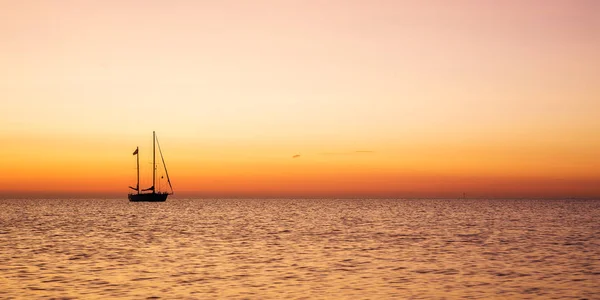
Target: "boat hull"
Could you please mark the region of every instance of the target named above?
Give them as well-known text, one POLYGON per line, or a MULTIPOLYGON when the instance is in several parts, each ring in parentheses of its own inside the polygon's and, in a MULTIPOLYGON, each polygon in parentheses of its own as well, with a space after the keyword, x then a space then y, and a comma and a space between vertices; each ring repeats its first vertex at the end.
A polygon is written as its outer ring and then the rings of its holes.
POLYGON ((167 193, 143 193, 141 194, 129 194, 128 197, 130 202, 165 202, 169 194, 167 193))

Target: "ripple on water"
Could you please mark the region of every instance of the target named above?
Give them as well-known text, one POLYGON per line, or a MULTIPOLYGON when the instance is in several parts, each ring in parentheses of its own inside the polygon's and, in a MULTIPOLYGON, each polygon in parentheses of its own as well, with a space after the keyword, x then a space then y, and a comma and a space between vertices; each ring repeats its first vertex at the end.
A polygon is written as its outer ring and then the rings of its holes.
POLYGON ((600 201, 550 200, 364 200, 286 199, 190 200, 174 199, 158 204, 133 204, 123 200, 25 200, 0 200, 0 289, 4 298, 67 298, 192 299, 198 298, 233 299, 257 298, 264 299, 366 298, 377 299, 412 298, 469 298, 473 299, 546 297, 563 298, 595 298, 599 293, 600 271, 600 237, 596 220, 600 212, 600 201))

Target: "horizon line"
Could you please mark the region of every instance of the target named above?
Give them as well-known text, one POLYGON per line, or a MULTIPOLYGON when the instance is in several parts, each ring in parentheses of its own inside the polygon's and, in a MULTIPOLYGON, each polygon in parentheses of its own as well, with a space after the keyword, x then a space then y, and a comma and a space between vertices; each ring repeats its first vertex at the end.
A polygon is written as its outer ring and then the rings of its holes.
MULTIPOLYGON (((395 193, 342 193, 344 192, 294 194, 292 193, 215 193, 196 191, 182 191, 171 194, 170 199, 278 199, 533 199, 549 199, 570 199, 583 200, 600 199, 600 194, 596 195, 513 195, 509 192, 503 195, 503 193, 487 194, 474 194, 436 193, 401 192, 395 193)), ((48 191, 0 191, 0 199, 44 199, 55 198, 78 199, 127 199, 127 193, 107 192, 96 191, 86 192, 48 191)))

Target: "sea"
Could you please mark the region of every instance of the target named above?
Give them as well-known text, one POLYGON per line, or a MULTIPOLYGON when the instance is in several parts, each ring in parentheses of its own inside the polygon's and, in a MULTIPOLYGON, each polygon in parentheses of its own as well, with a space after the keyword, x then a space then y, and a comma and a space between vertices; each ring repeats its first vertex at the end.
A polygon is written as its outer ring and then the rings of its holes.
POLYGON ((0 199, 0 299, 600 299, 600 200, 466 199, 170 199, 163 203, 132 203, 124 199, 0 199))

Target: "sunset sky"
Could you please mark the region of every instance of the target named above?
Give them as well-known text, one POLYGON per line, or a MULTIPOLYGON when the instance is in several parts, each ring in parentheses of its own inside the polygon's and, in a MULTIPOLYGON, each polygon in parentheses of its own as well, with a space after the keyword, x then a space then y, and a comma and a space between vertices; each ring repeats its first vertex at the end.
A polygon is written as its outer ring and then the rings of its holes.
POLYGON ((488 1, 337 1, 261 1, 6 1, 0 1, 0 195, 56 194, 125 197, 129 185, 135 185, 135 147, 140 146, 142 187, 150 187, 152 130, 156 130, 177 196, 217 197, 462 197, 463 193, 475 197, 600 197, 600 0, 488 1))

